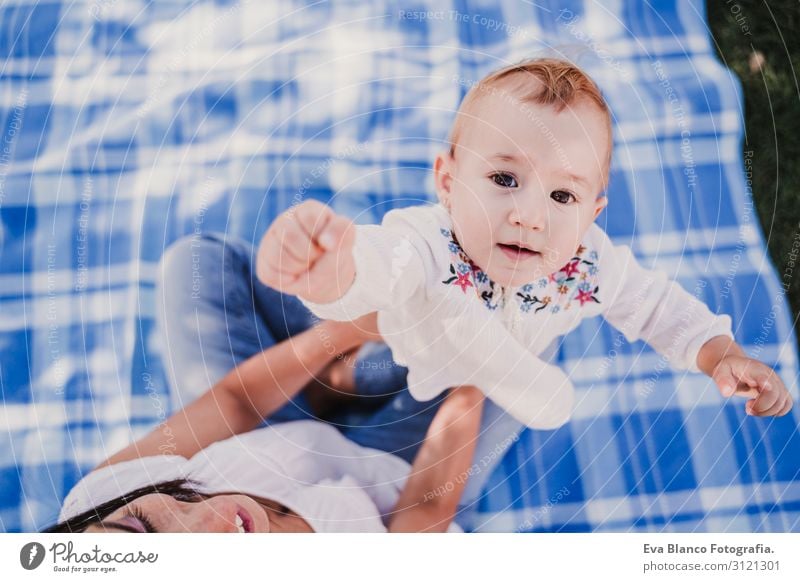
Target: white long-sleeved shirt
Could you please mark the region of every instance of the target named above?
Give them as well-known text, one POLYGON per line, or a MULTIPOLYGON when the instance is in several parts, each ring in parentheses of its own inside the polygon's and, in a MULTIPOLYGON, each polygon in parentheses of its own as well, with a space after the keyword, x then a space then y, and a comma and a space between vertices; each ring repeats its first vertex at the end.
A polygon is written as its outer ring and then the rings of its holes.
POLYGON ((532 428, 555 429, 570 419, 575 391, 567 376, 558 368, 537 358, 554 339, 574 329, 583 318, 601 315, 632 341, 643 338, 675 368, 697 372, 697 354, 704 343, 717 335, 732 337, 730 317, 716 314, 662 272, 641 267, 627 246, 614 245, 600 227, 592 223, 572 259, 560 271, 518 287, 502 287, 470 260, 453 235, 451 217, 440 204, 392 210, 386 214, 381 225, 357 225, 353 254, 356 270, 354 282, 339 300, 324 304, 303 302, 319 318, 345 321, 378 310, 378 327, 396 362, 409 368, 409 391, 417 400, 429 400, 453 385, 472 384, 516 418, 532 428))

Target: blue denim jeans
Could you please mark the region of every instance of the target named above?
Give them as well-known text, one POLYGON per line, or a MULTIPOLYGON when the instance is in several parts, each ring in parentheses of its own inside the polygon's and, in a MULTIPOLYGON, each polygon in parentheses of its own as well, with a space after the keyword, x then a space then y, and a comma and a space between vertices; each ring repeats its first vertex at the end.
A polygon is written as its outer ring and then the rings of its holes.
MULTIPOLYGON (((316 320, 296 297, 283 294, 259 282, 254 273, 255 248, 247 242, 224 235, 211 233, 186 237, 170 247, 163 257, 157 292, 157 316, 164 344, 164 356, 174 410, 181 408, 197 398, 233 368, 251 356, 311 327, 316 320)), ((393 361, 390 350, 382 343, 366 344, 357 354, 354 365, 354 380, 357 393, 369 397, 370 407, 354 405, 329 420, 346 436, 360 445, 384 450, 412 462, 425 436, 426 431, 441 401, 441 396, 427 402, 417 402, 409 395, 406 384, 407 370, 393 361)), ((487 399, 475 459, 492 458, 491 466, 483 463, 467 482, 464 500, 468 502, 476 498, 492 467, 502 455, 498 448, 507 447, 523 427, 487 399)), ((266 421, 274 422, 314 418, 302 392, 266 421)))

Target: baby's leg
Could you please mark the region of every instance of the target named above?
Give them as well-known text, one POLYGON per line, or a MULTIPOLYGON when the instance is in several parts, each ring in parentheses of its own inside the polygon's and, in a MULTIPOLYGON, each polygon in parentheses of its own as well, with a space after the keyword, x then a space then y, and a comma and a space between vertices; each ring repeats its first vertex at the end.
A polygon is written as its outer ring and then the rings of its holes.
POLYGON ((479 436, 474 455, 474 460, 459 507, 466 508, 479 498, 490 475, 512 444, 516 442, 520 434, 526 427, 488 398, 485 401, 479 436))
POLYGON ((444 393, 427 402, 419 402, 412 397, 406 388, 392 396, 375 412, 356 419, 337 423, 337 427, 346 437, 363 446, 379 449, 396 455, 412 463, 425 437, 426 432, 444 396, 444 393))

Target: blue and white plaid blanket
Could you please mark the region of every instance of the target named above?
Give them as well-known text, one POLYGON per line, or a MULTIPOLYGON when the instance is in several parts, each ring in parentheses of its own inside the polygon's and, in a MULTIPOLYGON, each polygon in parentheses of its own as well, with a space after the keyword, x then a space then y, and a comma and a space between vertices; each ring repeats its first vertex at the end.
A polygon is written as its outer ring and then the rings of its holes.
MULTIPOLYGON (((257 241, 275 215, 301 198, 322 199, 362 222, 376 222, 388 209, 432 198, 429 169, 468 85, 491 70, 547 49, 578 61, 602 86, 615 116, 615 149, 609 207, 599 221, 616 242, 630 244, 644 265, 665 269, 714 309, 731 314, 739 343, 776 368, 797 399, 797 349, 781 281, 770 262, 748 189, 749 153, 742 154, 742 102, 739 83, 715 58, 700 1, 614 2, 604 8, 593 2, 468 0, 400 2, 202 1, 147 2, 140 0, 51 1, 5 0, 0 7, 0 391, 0 531, 32 531, 52 523, 65 493, 93 465, 170 413, 154 318, 154 279, 163 248, 184 234, 217 230, 257 241)), ((727 405, 705 376, 672 372, 644 343, 630 344, 600 319, 587 321, 560 344, 559 359, 579 389, 575 419, 555 432, 526 431, 507 453, 468 520, 472 529, 518 531, 798 531, 800 511, 798 412, 777 420, 746 417, 741 400, 727 405)))

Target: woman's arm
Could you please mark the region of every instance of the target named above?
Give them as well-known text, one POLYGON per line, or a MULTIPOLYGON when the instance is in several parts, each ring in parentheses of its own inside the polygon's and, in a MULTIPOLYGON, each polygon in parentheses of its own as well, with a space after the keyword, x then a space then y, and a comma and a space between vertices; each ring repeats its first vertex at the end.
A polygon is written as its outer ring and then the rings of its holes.
POLYGON ((369 339, 374 339, 374 314, 352 322, 340 322, 324 321, 314 327, 253 356, 235 368, 198 399, 173 415, 142 438, 104 461, 97 468, 135 458, 163 454, 173 454, 189 458, 210 444, 254 429, 263 420, 292 398, 333 359, 369 339))
POLYGON ((450 390, 431 423, 424 442, 414 461, 409 477, 392 514, 388 528, 390 532, 443 532, 447 530, 455 515, 467 479, 471 473, 474 452, 480 425, 484 396, 475 386, 461 386, 450 390))

